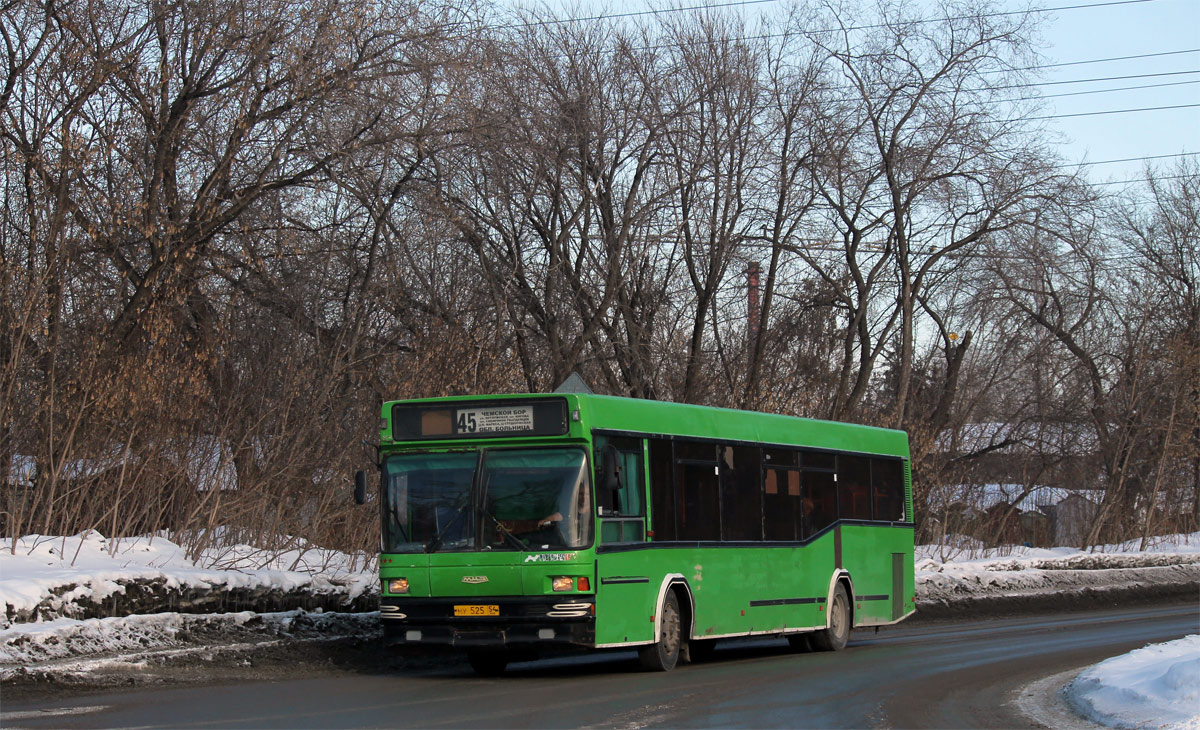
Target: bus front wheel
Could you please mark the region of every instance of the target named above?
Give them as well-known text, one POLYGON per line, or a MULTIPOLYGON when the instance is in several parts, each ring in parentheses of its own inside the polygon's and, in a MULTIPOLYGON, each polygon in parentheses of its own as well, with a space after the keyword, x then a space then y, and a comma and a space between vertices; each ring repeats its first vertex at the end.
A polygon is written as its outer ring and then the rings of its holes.
POLYGON ((851 621, 850 612, 850 603, 844 584, 839 582, 836 587, 832 602, 829 606, 828 621, 828 628, 812 633, 811 640, 813 647, 820 651, 838 651, 844 648, 847 644, 851 621))
POLYGON ((673 591, 668 590, 660 612, 661 624, 660 639, 653 644, 643 647, 639 652, 639 659, 645 668, 655 671, 668 671, 674 668, 679 658, 682 636, 681 618, 677 599, 673 591))

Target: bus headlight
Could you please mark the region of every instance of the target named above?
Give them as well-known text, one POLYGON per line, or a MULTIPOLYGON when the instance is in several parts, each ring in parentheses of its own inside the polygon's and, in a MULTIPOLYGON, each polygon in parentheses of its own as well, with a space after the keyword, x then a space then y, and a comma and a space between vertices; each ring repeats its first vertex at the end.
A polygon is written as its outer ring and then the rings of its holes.
POLYGON ((387 592, 393 594, 407 594, 409 591, 409 583, 407 578, 395 578, 387 581, 387 592))
POLYGON ((584 592, 590 591, 590 581, 588 577, 555 576, 551 578, 552 582, 552 590, 556 592, 562 592, 578 590, 584 592))

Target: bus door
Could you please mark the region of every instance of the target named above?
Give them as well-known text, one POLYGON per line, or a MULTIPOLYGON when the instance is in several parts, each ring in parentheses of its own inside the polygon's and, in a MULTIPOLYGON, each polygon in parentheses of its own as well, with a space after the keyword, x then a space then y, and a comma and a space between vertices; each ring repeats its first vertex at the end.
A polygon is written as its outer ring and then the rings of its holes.
POLYGON ((654 625, 644 618, 655 613, 661 579, 659 575, 651 575, 647 553, 642 548, 646 541, 646 488, 644 442, 638 438, 597 435, 595 439, 595 492, 599 525, 597 551, 596 646, 617 646, 654 640, 654 625), (608 477, 614 469, 619 477, 614 485, 608 477))
POLYGON ((640 543, 645 541, 645 486, 643 441, 635 438, 597 436, 595 453, 596 475, 595 481, 597 510, 600 523, 600 544, 640 543), (617 477, 617 489, 605 482, 615 466, 617 477))

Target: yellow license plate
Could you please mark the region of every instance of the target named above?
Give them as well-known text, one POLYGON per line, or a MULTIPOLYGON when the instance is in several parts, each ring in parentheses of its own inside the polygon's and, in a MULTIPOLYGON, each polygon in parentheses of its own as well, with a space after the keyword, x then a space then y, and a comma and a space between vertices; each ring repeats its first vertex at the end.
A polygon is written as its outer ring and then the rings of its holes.
POLYGON ((454 616, 499 616, 499 609, 498 605, 454 605, 454 616))

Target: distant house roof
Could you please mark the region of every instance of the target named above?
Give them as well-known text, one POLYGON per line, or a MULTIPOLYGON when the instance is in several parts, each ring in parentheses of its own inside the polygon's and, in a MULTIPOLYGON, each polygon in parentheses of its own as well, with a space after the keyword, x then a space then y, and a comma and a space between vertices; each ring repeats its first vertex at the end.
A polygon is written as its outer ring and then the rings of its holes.
POLYGON ((984 512, 997 505, 1014 503, 1021 512, 1045 511, 1046 508, 1055 506, 1068 498, 1081 498, 1097 504, 1103 499, 1103 490, 1073 490, 1048 486, 1034 486, 1026 495, 1027 484, 983 484, 979 485, 956 485, 936 487, 929 493, 928 504, 931 509, 940 510, 955 504, 961 504, 984 512))

